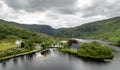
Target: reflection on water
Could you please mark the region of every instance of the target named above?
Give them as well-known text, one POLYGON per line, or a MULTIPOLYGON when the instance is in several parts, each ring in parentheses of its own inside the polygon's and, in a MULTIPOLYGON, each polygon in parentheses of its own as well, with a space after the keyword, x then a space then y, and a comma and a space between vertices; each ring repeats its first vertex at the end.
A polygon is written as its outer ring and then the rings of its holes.
POLYGON ((33 62, 34 56, 34 54, 29 54, 27 55, 26 56, 26 60, 30 62, 33 62))
POLYGON ((2 62, 2 67, 5 68, 6 66, 6 62, 2 62))
POLYGON ((36 54, 31 54, 23 56, 17 57, 13 59, 8 60, 2 63, 0 63, 0 70, 119 70, 120 68, 120 60, 119 62, 120 58, 120 48, 116 47, 118 48, 115 47, 113 48, 116 52, 117 50, 117 54, 115 51, 114 54, 115 52, 115 57, 112 62, 108 63, 100 62, 95 62, 83 59, 76 56, 71 55, 57 51, 56 49, 48 49, 41 52, 35 53, 36 54), (40 58, 44 56, 46 58, 40 58))
POLYGON ((14 65, 17 65, 18 61, 18 59, 16 58, 13 59, 14 65))
POLYGON ((50 53, 50 50, 47 49, 41 52, 37 53, 36 52, 36 57, 40 59, 46 59, 50 53))
POLYGON ((46 56, 50 54, 50 50, 48 49, 43 51, 42 50, 41 55, 42 55, 46 56))

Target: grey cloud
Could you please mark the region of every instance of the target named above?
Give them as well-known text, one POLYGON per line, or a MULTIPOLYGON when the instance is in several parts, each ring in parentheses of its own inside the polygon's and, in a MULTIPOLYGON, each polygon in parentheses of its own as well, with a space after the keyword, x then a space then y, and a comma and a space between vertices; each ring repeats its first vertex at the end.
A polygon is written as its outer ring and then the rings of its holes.
POLYGON ((5 7, 5 6, 1 1, 0 3, 0 19, 9 19, 9 18, 13 19, 17 19, 18 17, 17 13, 15 12, 17 11, 13 11, 5 7))
POLYGON ((59 19, 59 15, 50 13, 46 14, 46 17, 51 18, 55 20, 59 19))
POLYGON ((111 17, 115 16, 120 15, 119 10, 120 12, 120 0, 116 0, 112 1, 115 3, 112 3, 108 2, 112 0, 91 0, 92 2, 92 6, 88 6, 84 9, 82 8, 78 9, 76 6, 77 0, 4 0, 7 5, 12 8, 16 10, 24 10, 28 12, 34 12, 38 11, 43 12, 51 10, 55 12, 56 13, 65 14, 69 14, 73 15, 80 12, 81 13, 84 15, 81 17, 90 17, 99 15, 111 17))
POLYGON ((68 9, 65 8, 59 9, 60 13, 67 14, 74 14, 78 12, 79 11, 78 8, 72 7, 74 8, 66 8, 68 9))
POLYGON ((88 17, 100 15, 110 17, 119 16, 120 15, 119 10, 120 12, 120 6, 119 8, 120 4, 120 1, 118 0, 115 2, 110 3, 109 1, 111 0, 103 0, 105 1, 101 0, 94 0, 92 6, 90 6, 84 9, 81 9, 81 12, 83 12, 83 17, 88 17))
POLYGON ((0 2, 0 8, 2 8, 2 4, 0 2))
POLYGON ((29 12, 42 11, 43 12, 49 10, 53 9, 51 10, 57 10, 58 12, 62 12, 64 14, 72 14, 76 12, 76 10, 72 10, 76 7, 74 7, 76 2, 78 1, 76 0, 5 0, 5 3, 7 3, 7 5, 16 10, 21 10, 21 9, 26 11, 29 12))
POLYGON ((58 28, 65 26, 69 26, 68 27, 79 25, 88 22, 104 19, 104 17, 106 18, 110 18, 116 16, 120 16, 120 0, 91 0, 90 5, 88 5, 89 1, 87 0, 80 0, 80 1, 84 1, 86 2, 84 6, 76 7, 79 4, 83 5, 82 4, 82 2, 80 3, 77 2, 78 0, 0 0, 2 2, 4 1, 4 4, 5 6, 8 5, 8 7, 4 7, 5 10, 2 9, 3 6, 0 3, 0 18, 7 19, 12 19, 18 22, 26 23, 26 22, 30 23, 34 23, 34 22, 38 24, 47 24, 55 27, 58 28), (37 20, 34 20, 30 18, 32 17, 34 18, 38 17, 37 20), (39 16, 34 15, 34 13, 37 13, 37 11, 39 16), (43 18, 39 13, 43 14, 44 16, 43 18), (25 20, 24 20, 26 17, 27 17, 29 21, 25 20), (24 12, 19 12, 22 10, 24 12), (113 1, 114 2, 109 2, 109 1, 113 1), (81 14, 83 14, 82 16, 81 18, 81 14), (43 19, 39 19, 39 17, 41 18, 43 19), (23 20, 20 18, 24 18, 23 20), (30 15, 32 16, 27 16, 30 15), (4 13, 1 13, 2 12, 4 13), (99 15, 101 16, 98 16, 99 15))

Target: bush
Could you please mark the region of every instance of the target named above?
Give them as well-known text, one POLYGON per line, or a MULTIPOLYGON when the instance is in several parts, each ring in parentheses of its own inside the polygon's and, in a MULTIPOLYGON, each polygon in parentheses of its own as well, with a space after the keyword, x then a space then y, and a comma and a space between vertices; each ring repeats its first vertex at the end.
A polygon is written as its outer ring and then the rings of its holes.
POLYGON ((102 59, 107 58, 113 58, 114 55, 113 54, 111 49, 107 47, 103 46, 102 47, 99 43, 95 42, 91 42, 93 43, 83 43, 82 42, 81 47, 78 51, 78 55, 81 56, 87 57, 98 58, 104 58, 102 59))
POLYGON ((30 51, 26 49, 23 49, 19 50, 15 49, 13 50, 7 50, 0 52, 0 58, 3 58, 9 56, 16 55, 22 53, 30 51))
POLYGON ((94 44, 96 46, 100 46, 100 43, 95 41, 93 41, 92 44, 94 44))
POLYGON ((120 41, 119 39, 117 47, 118 45, 120 48, 120 41))
POLYGON ((0 52, 0 57, 4 57, 7 56, 5 52, 0 52))
POLYGON ((59 51, 66 52, 72 54, 73 54, 77 55, 77 51, 71 49, 63 48, 58 50, 61 50, 59 51))

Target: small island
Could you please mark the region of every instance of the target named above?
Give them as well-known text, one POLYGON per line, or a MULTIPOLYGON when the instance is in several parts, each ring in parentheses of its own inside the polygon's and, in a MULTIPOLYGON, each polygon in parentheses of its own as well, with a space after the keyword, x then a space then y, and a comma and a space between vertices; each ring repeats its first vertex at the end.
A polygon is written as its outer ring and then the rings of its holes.
POLYGON ((68 43, 64 44, 64 48, 60 48, 59 50, 63 52, 73 54, 78 56, 84 58, 92 59, 100 61, 109 61, 113 59, 114 55, 112 51, 109 47, 103 46, 99 43, 95 41, 88 43, 79 43, 75 40, 69 40, 68 43))

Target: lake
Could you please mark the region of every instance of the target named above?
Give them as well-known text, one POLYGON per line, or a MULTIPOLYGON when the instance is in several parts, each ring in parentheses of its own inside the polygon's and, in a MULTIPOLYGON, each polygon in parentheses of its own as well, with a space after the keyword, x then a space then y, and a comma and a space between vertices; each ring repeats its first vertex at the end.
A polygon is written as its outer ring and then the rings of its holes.
MULTIPOLYGON (((110 49, 111 47, 113 51, 115 55, 115 56, 112 62, 98 62, 86 60, 83 59, 75 56, 60 52, 56 49, 48 49, 45 51, 32 54, 22 56, 18 57, 8 60, 7 60, 4 62, 0 63, 0 70, 119 70, 120 68, 120 49, 119 47, 109 46, 109 42, 105 42, 97 40, 98 41, 103 45, 106 45, 110 47, 110 49)), ((86 42, 90 42, 94 40, 77 39, 79 41, 86 42)))

